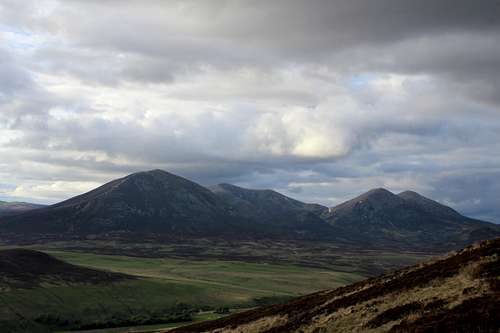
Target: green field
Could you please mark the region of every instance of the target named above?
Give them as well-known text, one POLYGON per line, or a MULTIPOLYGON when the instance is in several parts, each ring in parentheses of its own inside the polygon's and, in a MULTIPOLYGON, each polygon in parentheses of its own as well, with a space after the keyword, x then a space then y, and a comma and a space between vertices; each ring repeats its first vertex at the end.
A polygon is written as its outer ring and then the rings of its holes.
POLYGON ((323 289, 332 288, 363 279, 360 274, 289 265, 209 260, 200 261, 179 259, 150 258, 104 255, 59 251, 47 251, 52 255, 73 264, 135 275, 136 279, 104 285, 81 284, 77 285, 51 285, 47 284, 37 288, 6 290, 0 292, 0 324, 3 332, 16 331, 40 331, 47 327, 56 330, 101 328, 107 326, 149 325, 164 322, 176 323, 184 319, 189 321, 197 311, 205 311, 222 307, 235 308, 244 308, 284 300, 291 297, 323 289))
POLYGON ((207 260, 202 261, 160 258, 143 258, 54 251, 48 251, 51 255, 73 264, 94 268, 107 270, 160 280, 166 282, 199 287, 205 290, 218 289, 222 288, 233 295, 228 297, 228 301, 232 302, 241 300, 245 301, 259 296, 294 296, 324 289, 333 288, 362 279, 361 275, 355 273, 337 272, 329 270, 312 268, 290 265, 207 260))

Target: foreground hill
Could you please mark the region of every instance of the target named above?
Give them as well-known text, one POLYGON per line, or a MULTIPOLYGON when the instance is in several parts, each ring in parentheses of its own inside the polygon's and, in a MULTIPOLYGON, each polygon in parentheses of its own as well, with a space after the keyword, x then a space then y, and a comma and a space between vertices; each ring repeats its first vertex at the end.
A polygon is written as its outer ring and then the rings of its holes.
POLYGON ((109 239, 111 234, 115 238, 142 241, 146 239, 160 240, 213 239, 228 241, 254 240, 259 241, 265 239, 288 241, 292 240, 321 241, 344 247, 351 247, 416 250, 422 251, 437 247, 440 251, 459 248, 478 240, 490 239, 500 235, 500 230, 497 225, 468 218, 450 208, 412 192, 406 192, 396 195, 384 189, 375 189, 335 207, 329 209, 320 205, 303 203, 271 190, 251 190, 228 184, 220 184, 209 189, 189 180, 161 170, 154 170, 133 174, 110 182, 89 192, 54 205, 11 216, 0 218, 0 239, 13 243, 54 240, 83 239, 109 239))
POLYGON ((177 329, 171 332, 245 332, 249 333, 294 332, 312 333, 341 332, 499 332, 500 325, 500 238, 467 248, 447 257, 401 270, 379 277, 365 280, 354 284, 301 297, 282 305, 275 305, 240 313, 213 321, 193 325, 177 329))
POLYGON ((0 216, 4 216, 16 214, 20 213, 39 208, 45 207, 44 205, 22 202, 10 202, 0 201, 0 216))

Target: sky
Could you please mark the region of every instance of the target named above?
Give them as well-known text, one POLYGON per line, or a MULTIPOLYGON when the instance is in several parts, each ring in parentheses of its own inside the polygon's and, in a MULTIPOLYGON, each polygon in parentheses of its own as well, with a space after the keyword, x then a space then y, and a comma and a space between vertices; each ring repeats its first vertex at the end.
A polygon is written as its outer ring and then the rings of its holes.
POLYGON ((469 216, 500 223, 500 0, 327 0, 227 0, 182 1, 138 0, 0 0, 0 200, 54 203, 86 191, 111 180, 133 172, 160 168, 207 185, 225 182, 252 188, 271 188, 298 199, 332 206, 375 187, 383 187, 395 192, 413 190, 450 206, 469 216))

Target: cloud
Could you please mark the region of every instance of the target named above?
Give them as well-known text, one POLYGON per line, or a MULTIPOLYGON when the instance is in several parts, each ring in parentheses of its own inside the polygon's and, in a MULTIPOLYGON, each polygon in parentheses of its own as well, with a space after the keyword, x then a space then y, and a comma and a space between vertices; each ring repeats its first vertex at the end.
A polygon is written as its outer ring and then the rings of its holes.
POLYGON ((500 195, 497 183, 500 161, 497 146, 500 141, 500 46, 500 5, 498 1, 398 0, 361 1, 168 1, 5 1, 0 2, 0 160, 0 176, 14 187, 1 195, 54 202, 79 193, 91 186, 141 169, 164 168, 208 185, 223 181, 247 186, 275 188, 300 199, 332 205, 373 187, 385 186, 395 191, 415 189, 478 217, 499 220, 498 204, 492 199, 500 195), (473 198, 467 199, 466 187, 478 182, 473 198), (492 184, 481 194, 485 183, 492 184))

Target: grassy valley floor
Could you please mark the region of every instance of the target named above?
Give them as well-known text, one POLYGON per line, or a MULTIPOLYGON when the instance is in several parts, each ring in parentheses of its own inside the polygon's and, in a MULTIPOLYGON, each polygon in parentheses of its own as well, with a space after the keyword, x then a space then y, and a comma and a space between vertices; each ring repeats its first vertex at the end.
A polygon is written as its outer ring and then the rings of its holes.
POLYGON ((253 307, 283 301, 295 296, 351 283, 363 279, 363 275, 352 272, 340 272, 328 269, 306 267, 286 264, 252 263, 238 261, 198 260, 135 257, 82 253, 63 251, 47 251, 47 253, 72 264, 131 275, 133 279, 101 284, 82 283, 78 284, 66 284, 46 282, 36 287, 24 288, 5 288, 0 291, 0 322, 2 326, 2 332, 86 330, 122 326, 152 325, 162 323, 176 323, 200 319, 196 314, 201 311, 229 308, 233 309, 253 307))

